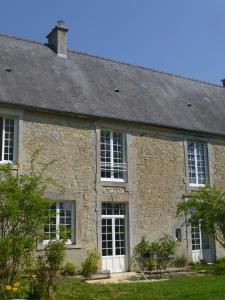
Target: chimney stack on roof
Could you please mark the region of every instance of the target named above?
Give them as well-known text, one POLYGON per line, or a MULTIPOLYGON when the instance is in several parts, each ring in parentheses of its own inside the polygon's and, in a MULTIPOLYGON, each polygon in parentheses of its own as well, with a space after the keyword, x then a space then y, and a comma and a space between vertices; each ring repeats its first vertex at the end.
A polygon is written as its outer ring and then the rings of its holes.
POLYGON ((58 56, 66 58, 67 56, 67 32, 70 30, 64 26, 64 21, 61 20, 57 22, 57 24, 47 36, 48 42, 49 47, 54 50, 57 54, 58 56))

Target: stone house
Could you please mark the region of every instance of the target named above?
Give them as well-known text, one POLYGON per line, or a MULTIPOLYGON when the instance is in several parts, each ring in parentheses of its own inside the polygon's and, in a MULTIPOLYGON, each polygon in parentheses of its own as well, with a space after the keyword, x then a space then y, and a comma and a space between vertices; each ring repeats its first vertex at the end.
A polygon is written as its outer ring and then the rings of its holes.
MULTIPOLYGON (((224 255, 223 251, 198 227, 185 226, 184 221, 176 218, 176 204, 180 201, 184 201, 188 192, 208 184, 215 184, 224 188, 225 172, 225 92, 224 87, 107 59, 73 51, 67 49, 66 37, 68 31, 62 22, 58 22, 48 36, 48 43, 44 44, 3 34, 0 35, 0 159, 2 163, 13 162, 15 169, 21 172, 29 168, 32 153, 41 146, 42 151, 36 162, 37 166, 53 159, 57 161, 49 168, 49 174, 63 186, 65 191, 61 192, 53 188, 46 194, 53 202, 51 209, 57 214, 45 227, 46 237, 60 238, 57 230, 63 223, 68 229, 67 260, 78 263, 82 261, 87 250, 97 248, 102 256, 102 268, 117 272, 128 270, 133 248, 143 236, 150 240, 154 240, 167 233, 178 240, 177 256, 184 255, 195 261, 202 259, 212 262, 218 257, 224 255)), ((43 246, 37 245, 37 252, 43 246)))

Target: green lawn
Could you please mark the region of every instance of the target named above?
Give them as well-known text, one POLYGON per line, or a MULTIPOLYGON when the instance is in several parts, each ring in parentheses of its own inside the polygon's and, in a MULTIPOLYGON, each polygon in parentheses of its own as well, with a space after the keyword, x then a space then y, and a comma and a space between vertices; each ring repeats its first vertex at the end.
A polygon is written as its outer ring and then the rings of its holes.
POLYGON ((218 276, 208 275, 210 276, 177 278, 176 279, 159 282, 147 282, 124 284, 109 284, 105 285, 95 284, 90 284, 72 279, 66 279, 58 285, 57 296, 57 300, 90 299, 94 300, 107 299, 139 299, 137 300, 146 299, 157 300, 161 299, 176 300, 192 299, 201 300, 213 299, 217 300, 221 299, 225 299, 225 276, 218 276))

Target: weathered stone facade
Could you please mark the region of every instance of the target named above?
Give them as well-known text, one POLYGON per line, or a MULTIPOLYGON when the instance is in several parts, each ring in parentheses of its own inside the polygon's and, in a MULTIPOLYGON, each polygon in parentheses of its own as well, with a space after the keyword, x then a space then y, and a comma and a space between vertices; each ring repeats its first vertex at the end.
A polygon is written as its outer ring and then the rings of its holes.
POLYGON ((21 167, 26 169, 30 167, 30 160, 35 150, 41 149, 35 164, 37 168, 42 168, 44 163, 54 162, 48 169, 48 175, 52 177, 60 186, 59 188, 52 186, 49 191, 48 196, 54 200, 74 200, 76 203, 76 222, 75 227, 76 241, 76 245, 69 246, 68 257, 77 259, 79 263, 82 258, 84 250, 96 248, 96 231, 95 192, 96 168, 95 155, 95 133, 93 129, 93 124, 87 122, 83 122, 75 118, 70 118, 48 114, 32 113, 24 113, 23 139, 24 159, 21 167))
MULTIPOLYGON (((29 169, 32 155, 36 149, 42 148, 36 162, 36 167, 40 169, 43 165, 52 160, 56 161, 48 168, 48 174, 57 181, 63 190, 53 187, 49 188, 48 197, 54 200, 73 200, 76 204, 76 220, 75 227, 76 241, 74 245, 68 245, 67 259, 80 263, 83 259, 88 249, 98 248, 101 253, 101 202, 126 202, 128 209, 128 250, 130 255, 134 247, 140 240, 143 235, 152 241, 165 234, 169 234, 175 238, 175 230, 180 227, 182 231, 182 242, 179 243, 177 252, 178 256, 185 255, 191 259, 191 251, 190 228, 186 228, 183 221, 176 218, 176 206, 178 202, 183 200, 188 191, 186 157, 185 151, 187 136, 182 132, 167 130, 159 130, 148 127, 126 127, 122 124, 117 124, 116 129, 120 129, 127 133, 127 149, 128 179, 127 183, 101 182, 99 161, 100 157, 99 142, 100 129, 102 124, 90 119, 27 111, 23 115, 22 145, 19 145, 18 150, 22 149, 20 154, 19 171, 29 169), (185 233, 189 231, 189 237, 185 233)), ((223 139, 216 140, 192 135, 193 140, 200 138, 209 143, 210 171, 209 169, 210 182, 224 187, 225 173, 225 144, 223 139)), ((113 128, 111 123, 104 122, 104 127, 113 128)), ((223 251, 219 250, 217 256, 223 255, 223 251)))

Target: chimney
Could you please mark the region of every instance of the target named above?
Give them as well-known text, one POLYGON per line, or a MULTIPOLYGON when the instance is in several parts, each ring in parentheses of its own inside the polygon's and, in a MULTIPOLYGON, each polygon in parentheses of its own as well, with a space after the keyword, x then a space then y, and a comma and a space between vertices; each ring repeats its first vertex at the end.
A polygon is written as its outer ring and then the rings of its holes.
POLYGON ((225 79, 222 79, 221 81, 223 85, 224 89, 225 87, 225 79))
POLYGON ((67 56, 67 33, 69 29, 66 28, 64 24, 64 21, 61 20, 57 22, 57 24, 47 36, 48 42, 48 46, 56 52, 58 56, 66 58, 67 56))

